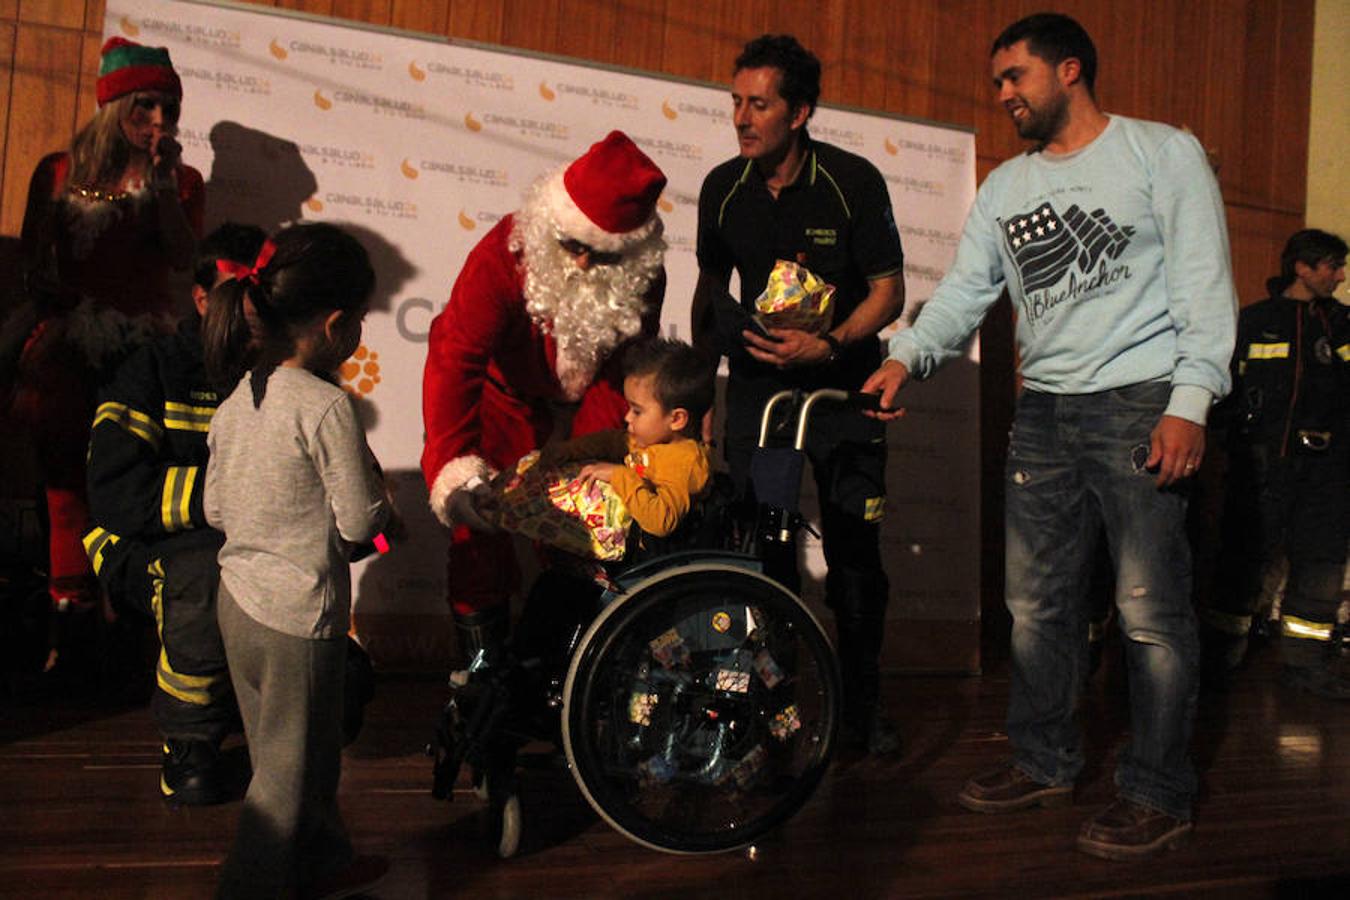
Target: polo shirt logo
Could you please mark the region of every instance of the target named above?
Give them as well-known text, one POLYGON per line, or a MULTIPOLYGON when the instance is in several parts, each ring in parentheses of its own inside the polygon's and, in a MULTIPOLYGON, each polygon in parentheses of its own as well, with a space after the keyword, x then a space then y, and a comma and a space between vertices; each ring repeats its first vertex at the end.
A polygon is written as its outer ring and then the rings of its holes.
POLYGON ((828 228, 806 228, 805 233, 806 237, 814 244, 818 246, 835 246, 838 242, 838 234, 836 229, 828 228))

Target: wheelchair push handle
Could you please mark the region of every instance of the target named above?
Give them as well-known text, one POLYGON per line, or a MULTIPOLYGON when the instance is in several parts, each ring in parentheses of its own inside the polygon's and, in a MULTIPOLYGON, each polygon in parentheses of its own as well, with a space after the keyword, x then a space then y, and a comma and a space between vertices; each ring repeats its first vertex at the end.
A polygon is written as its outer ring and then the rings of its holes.
MULTIPOLYGON (((835 402, 849 404, 860 412, 880 410, 880 395, 829 388, 823 388, 811 392, 805 396, 799 411, 793 448, 799 451, 803 449, 812 411, 819 402, 835 402)), ((766 448, 771 427, 773 412, 781 402, 793 400, 800 395, 800 391, 784 390, 773 395, 765 404, 762 415, 758 444, 760 448, 766 448)))

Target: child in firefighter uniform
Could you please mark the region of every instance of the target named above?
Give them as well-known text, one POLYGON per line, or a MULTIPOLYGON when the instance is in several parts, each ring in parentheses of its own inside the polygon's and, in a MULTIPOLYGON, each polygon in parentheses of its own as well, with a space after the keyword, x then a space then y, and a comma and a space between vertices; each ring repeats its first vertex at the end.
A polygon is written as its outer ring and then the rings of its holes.
POLYGON ((225 224, 208 236, 199 249, 193 291, 196 312, 182 321, 176 333, 154 340, 127 360, 102 392, 92 428, 87 476, 93 526, 83 540, 96 574, 120 614, 138 613, 154 619, 161 641, 152 711, 164 740, 160 789, 167 800, 189 804, 220 803, 226 793, 218 746, 239 724, 215 611, 219 551, 224 535, 207 525, 202 511, 208 425, 224 393, 210 383, 205 373, 200 329, 208 292, 217 280, 217 258, 251 262, 265 236, 259 228, 225 224))

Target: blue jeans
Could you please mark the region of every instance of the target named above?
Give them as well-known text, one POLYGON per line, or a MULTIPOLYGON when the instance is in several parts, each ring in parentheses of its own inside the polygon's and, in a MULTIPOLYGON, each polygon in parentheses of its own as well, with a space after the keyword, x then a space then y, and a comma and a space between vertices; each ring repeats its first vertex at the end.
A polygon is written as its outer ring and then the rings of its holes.
POLYGON ((1011 438, 1006 475, 1007 604, 1013 618, 1011 688, 1007 726, 1016 765, 1035 780, 1052 785, 1072 784, 1083 767, 1082 739, 1074 716, 1087 665, 1088 586, 1097 539, 1103 528, 1116 570, 1115 600, 1125 643, 1131 710, 1130 742, 1119 758, 1116 780, 1120 796, 1188 820, 1197 781, 1188 754, 1197 693, 1198 643, 1191 597, 1191 558, 1185 530, 1186 497, 1183 490, 1156 488, 1154 474, 1144 469, 1152 432, 1166 406, 1171 385, 1154 381, 1090 395, 1053 395, 1026 390, 1020 399, 1011 438))

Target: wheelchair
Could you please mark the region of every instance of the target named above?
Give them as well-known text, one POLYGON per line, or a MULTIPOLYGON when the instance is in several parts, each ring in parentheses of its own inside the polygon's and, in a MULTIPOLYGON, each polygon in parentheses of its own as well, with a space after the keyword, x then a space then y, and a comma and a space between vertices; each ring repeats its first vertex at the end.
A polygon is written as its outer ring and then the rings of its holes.
POLYGON ((470 766, 475 795, 489 802, 489 830, 503 859, 517 853, 523 827, 516 772, 522 747, 541 740, 562 748, 572 776, 588 803, 603 820, 630 839, 651 849, 674 854, 710 854, 749 846, 783 823, 807 803, 831 761, 840 719, 841 687, 835 652, 820 623, 796 595, 763 572, 764 547, 791 542, 804 523, 797 507, 810 413, 822 401, 870 405, 867 396, 827 389, 807 394, 783 390, 765 404, 751 475, 759 504, 752 521, 704 513, 701 533, 718 532, 721 546, 659 555, 614 574, 603 587, 560 572, 544 571, 534 585, 502 660, 476 659, 450 679, 452 692, 427 752, 434 757, 432 795, 449 800, 462 766, 470 766), (797 409, 795 439, 787 446, 769 446, 774 423, 792 425, 791 415, 774 418, 784 402, 797 409))

